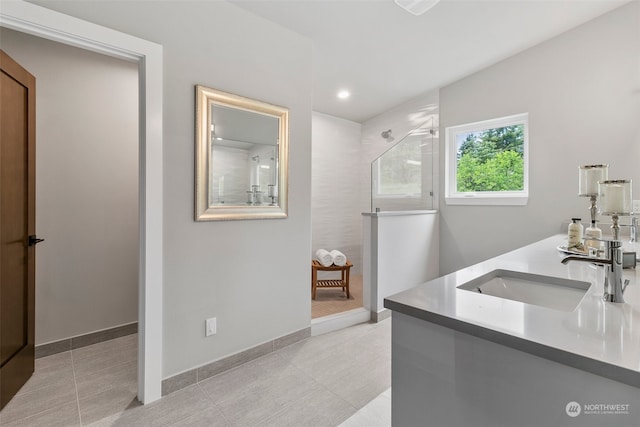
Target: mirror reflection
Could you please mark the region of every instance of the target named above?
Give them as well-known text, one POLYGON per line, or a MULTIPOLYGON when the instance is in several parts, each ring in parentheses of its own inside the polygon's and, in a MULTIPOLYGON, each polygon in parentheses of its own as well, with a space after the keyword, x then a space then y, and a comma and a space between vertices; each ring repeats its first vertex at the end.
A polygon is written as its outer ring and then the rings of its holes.
POLYGON ((197 140, 196 203, 196 220, 271 218, 286 217, 287 125, 288 109, 199 86, 197 90, 198 105, 197 120, 198 136, 197 140))
POLYGON ((245 203, 253 206, 267 204, 274 206, 277 202, 277 154, 279 118, 231 108, 214 104, 212 108, 210 158, 211 171, 210 176, 209 206, 228 204, 238 205, 245 203))

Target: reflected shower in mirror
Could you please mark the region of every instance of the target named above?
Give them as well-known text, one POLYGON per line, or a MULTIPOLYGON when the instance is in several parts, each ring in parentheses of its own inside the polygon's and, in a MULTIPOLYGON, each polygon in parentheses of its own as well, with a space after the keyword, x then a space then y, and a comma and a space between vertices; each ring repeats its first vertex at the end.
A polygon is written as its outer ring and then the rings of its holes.
POLYGON ((207 88, 198 85, 197 90, 198 105, 197 126, 196 216, 197 220, 272 218, 286 217, 288 109, 207 88))
POLYGON ((237 205, 248 204, 253 206, 268 203, 273 206, 278 199, 273 190, 277 186, 276 161, 278 141, 278 118, 230 108, 214 104, 212 108, 211 140, 209 158, 211 167, 208 206, 225 205, 237 205), (270 194, 274 199, 268 199, 270 194))

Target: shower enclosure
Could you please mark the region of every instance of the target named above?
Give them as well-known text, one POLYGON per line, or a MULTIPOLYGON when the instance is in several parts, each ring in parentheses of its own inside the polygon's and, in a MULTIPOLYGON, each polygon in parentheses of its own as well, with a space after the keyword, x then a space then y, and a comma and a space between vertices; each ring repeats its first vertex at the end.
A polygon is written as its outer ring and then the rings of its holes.
MULTIPOLYGON (((390 312, 383 307, 384 298, 437 277, 439 273, 439 218, 434 190, 437 186, 438 140, 437 119, 430 118, 428 122, 410 132, 389 148, 371 163, 371 212, 363 213, 363 306, 370 311, 371 320, 376 322, 390 316, 390 312)), ((395 142, 389 130, 382 137, 389 142, 395 142)))
POLYGON ((433 124, 433 120, 429 120, 430 126, 422 126, 411 131, 377 158, 371 164, 371 212, 387 211, 430 210, 435 209, 434 194, 434 173, 438 141, 437 130, 433 124))

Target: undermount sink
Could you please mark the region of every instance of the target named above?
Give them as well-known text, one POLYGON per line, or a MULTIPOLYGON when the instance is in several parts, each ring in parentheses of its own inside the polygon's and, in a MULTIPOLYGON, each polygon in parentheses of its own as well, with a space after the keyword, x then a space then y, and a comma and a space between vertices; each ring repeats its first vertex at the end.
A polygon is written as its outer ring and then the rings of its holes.
POLYGON ((498 269, 458 286, 459 289, 530 304, 563 311, 573 311, 585 295, 591 284, 588 282, 552 277, 507 270, 498 269))

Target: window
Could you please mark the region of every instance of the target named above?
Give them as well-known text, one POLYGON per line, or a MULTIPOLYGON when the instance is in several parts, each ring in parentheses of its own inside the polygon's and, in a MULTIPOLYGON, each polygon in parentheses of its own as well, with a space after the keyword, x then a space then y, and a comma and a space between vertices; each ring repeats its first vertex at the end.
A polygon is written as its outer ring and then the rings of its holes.
POLYGON ((422 193, 422 165, 423 157, 421 136, 409 135, 407 138, 400 142, 384 154, 374 162, 374 181, 376 185, 375 192, 378 197, 391 197, 395 196, 410 197, 420 197, 422 193))
POLYGON ((528 195, 528 113, 516 115, 446 128, 445 197, 446 204, 471 205, 523 205, 527 203, 528 195))

